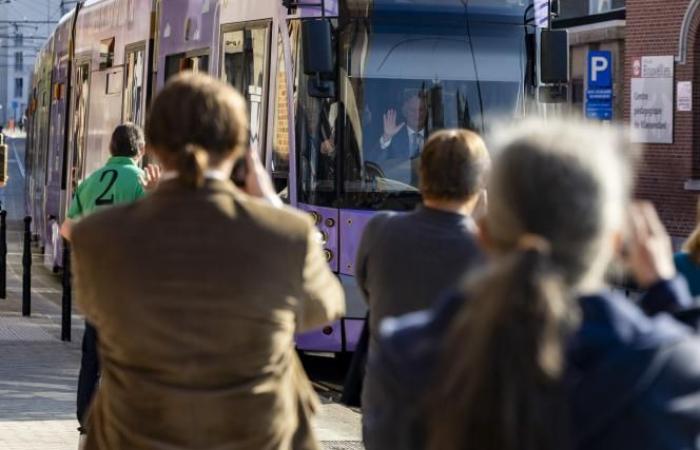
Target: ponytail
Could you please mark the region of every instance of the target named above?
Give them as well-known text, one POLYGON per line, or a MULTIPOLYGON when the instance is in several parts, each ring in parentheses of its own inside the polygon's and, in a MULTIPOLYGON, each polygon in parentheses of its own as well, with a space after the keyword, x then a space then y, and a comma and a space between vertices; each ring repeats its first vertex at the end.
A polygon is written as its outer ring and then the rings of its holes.
POLYGON ((201 187, 204 182, 204 172, 208 166, 209 158, 207 151, 195 145, 187 144, 179 157, 178 166, 179 178, 183 184, 194 189, 201 187))
POLYGON ((523 240, 523 246, 469 286, 468 300, 448 330, 434 387, 424 405, 427 410, 428 422, 427 448, 431 450, 461 450, 468 448, 483 450, 565 450, 569 447, 568 412, 562 377, 566 336, 573 327, 572 310, 563 280, 551 268, 548 246, 541 245, 542 239, 523 240))

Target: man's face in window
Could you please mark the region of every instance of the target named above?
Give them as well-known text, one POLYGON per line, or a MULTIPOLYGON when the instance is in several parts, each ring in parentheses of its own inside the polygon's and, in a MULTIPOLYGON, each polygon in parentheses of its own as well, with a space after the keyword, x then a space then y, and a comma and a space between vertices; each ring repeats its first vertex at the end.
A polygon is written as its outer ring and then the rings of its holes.
POLYGON ((402 112, 406 121, 407 126, 414 130, 419 131, 423 129, 427 113, 427 107, 425 101, 422 97, 416 95, 411 97, 410 97, 404 102, 402 112))

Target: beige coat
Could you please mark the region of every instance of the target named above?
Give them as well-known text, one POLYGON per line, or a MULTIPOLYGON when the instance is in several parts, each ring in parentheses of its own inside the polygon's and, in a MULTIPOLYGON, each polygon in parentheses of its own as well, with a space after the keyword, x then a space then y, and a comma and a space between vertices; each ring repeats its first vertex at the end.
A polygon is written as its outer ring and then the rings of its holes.
POLYGON ((103 376, 89 415, 87 449, 199 449, 277 450, 318 448, 311 424, 317 399, 294 350, 294 334, 320 326, 341 316, 345 309, 342 288, 326 263, 311 219, 288 208, 277 209, 239 193, 230 182, 208 180, 202 190, 186 190, 174 180, 165 182, 152 195, 131 205, 118 206, 86 218, 75 226, 73 236, 74 279, 77 302, 98 331, 103 376))

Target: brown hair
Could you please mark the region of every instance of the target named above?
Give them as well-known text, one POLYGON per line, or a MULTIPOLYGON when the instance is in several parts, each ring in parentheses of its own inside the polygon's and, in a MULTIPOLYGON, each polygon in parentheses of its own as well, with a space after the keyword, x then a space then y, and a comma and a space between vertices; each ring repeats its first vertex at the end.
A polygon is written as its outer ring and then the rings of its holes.
POLYGON ((696 215, 697 219, 697 223, 696 227, 688 238, 684 243, 682 247, 684 251, 688 253, 692 261, 700 265, 700 201, 698 204, 698 209, 696 215))
POLYGON ((468 283, 464 294, 466 301, 447 331, 434 384, 425 400, 427 415, 427 447, 431 450, 566 450, 571 448, 569 404, 562 378, 566 359, 565 348, 568 337, 576 329, 580 311, 574 297, 580 288, 600 285, 614 252, 608 236, 621 228, 630 187, 629 165, 623 157, 620 135, 612 126, 608 128, 569 121, 526 121, 513 130, 499 129, 506 142, 496 146, 498 156, 489 180, 489 205, 484 232, 495 256, 489 271, 468 283))
POLYGON ((228 85, 207 75, 186 73, 177 76, 170 80, 154 100, 146 124, 146 137, 149 144, 161 159, 170 159, 178 169, 180 181, 193 188, 201 186, 204 179, 204 171, 210 162, 215 164, 244 148, 248 138, 248 125, 245 101, 235 89, 228 85))
POLYGON ((145 141, 143 132, 139 126, 132 123, 127 122, 116 127, 112 135, 110 143, 110 152, 112 156, 137 157, 143 148, 145 141))
POLYGON ((420 166, 420 186, 422 194, 428 198, 443 200, 465 200, 475 195, 483 188, 485 175, 490 163, 490 159, 485 144, 479 135, 469 130, 441 130, 431 135, 421 153, 420 166))

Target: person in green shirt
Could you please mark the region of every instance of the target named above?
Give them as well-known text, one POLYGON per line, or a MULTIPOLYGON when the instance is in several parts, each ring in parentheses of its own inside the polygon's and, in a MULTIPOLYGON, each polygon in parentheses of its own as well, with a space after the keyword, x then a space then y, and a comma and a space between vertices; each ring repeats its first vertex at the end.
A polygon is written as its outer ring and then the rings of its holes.
MULTIPOLYGON (((126 123, 116 127, 111 137, 110 148, 111 157, 103 167, 94 172, 79 184, 76 190, 65 220, 61 228, 61 234, 66 240, 70 240, 72 224, 90 214, 113 205, 133 202, 144 196, 146 192, 156 185, 160 176, 160 171, 157 166, 149 165, 144 171, 137 166, 144 153, 145 141, 143 132, 136 124, 126 123)), ((77 414, 80 425, 79 432, 85 434, 86 412, 95 391, 99 377, 99 365, 97 349, 97 333, 92 325, 86 322, 82 345, 82 357, 78 383, 77 402, 77 414)))
POLYGON ((70 231, 72 223, 93 212, 112 205, 133 202, 144 196, 146 191, 156 184, 159 177, 159 170, 157 166, 149 165, 145 170, 139 169, 138 164, 144 153, 145 142, 142 131, 137 125, 126 123, 119 126, 114 130, 110 144, 110 150, 111 156, 105 165, 93 173, 80 183, 76 190, 65 220, 61 228, 61 235, 70 241, 70 231))

